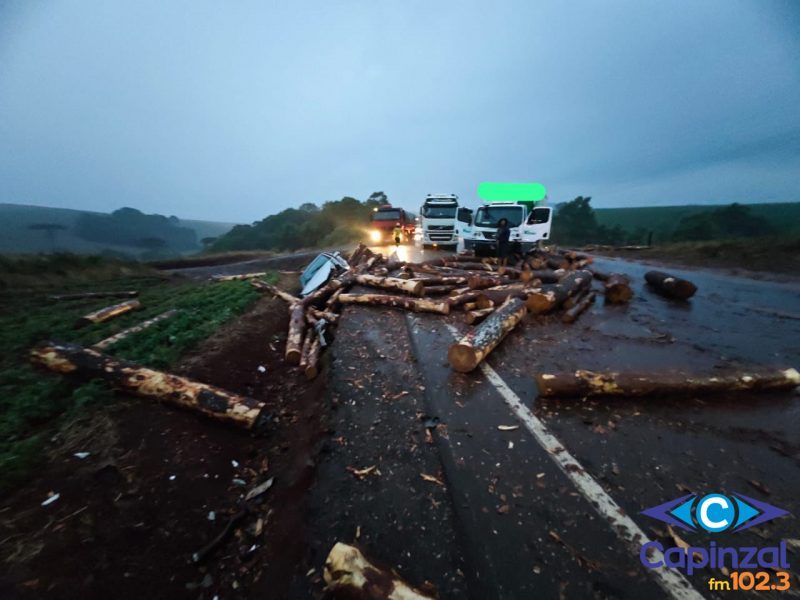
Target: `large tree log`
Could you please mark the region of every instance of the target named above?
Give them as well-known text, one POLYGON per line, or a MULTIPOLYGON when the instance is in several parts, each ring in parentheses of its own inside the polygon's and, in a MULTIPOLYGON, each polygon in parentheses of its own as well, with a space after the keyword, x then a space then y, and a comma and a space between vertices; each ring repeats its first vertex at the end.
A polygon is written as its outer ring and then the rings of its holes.
POLYGON ((468 278, 468 286, 472 289, 483 289, 505 284, 509 282, 508 276, 502 275, 476 275, 468 278))
POLYGON ((92 349, 100 351, 105 349, 134 334, 144 330, 159 322, 171 317, 178 312, 177 309, 171 309, 139 324, 128 328, 121 331, 92 345, 92 349))
POLYGON ((574 305, 564 312, 562 318, 562 322, 567 323, 574 323, 580 315, 594 303, 595 299, 595 293, 590 291, 581 296, 580 298, 575 301, 574 305))
POLYGON ((592 274, 587 271, 574 271, 565 276, 560 283, 548 286, 544 286, 540 289, 528 295, 527 304, 528 310, 534 314, 546 314, 560 307, 567 298, 572 295, 577 293, 591 284, 592 274))
POLYGON ((792 389, 800 385, 800 373, 793 368, 783 369, 768 369, 759 368, 728 374, 715 373, 711 375, 683 372, 594 372, 580 369, 574 372, 544 373, 535 376, 540 395, 549 397, 622 396, 693 395, 702 395, 741 391, 763 391, 792 389))
POLYGON ((522 299, 511 298, 501 306, 482 323, 463 337, 460 341, 452 345, 448 352, 448 359, 451 367, 457 371, 464 372, 472 371, 502 340, 520 321, 526 313, 526 305, 522 299))
POLYGON ((115 305, 109 306, 83 316, 75 324, 75 328, 79 328, 90 324, 94 324, 104 322, 118 316, 140 308, 142 304, 137 300, 130 300, 115 305))
POLYGON ((324 319, 331 324, 336 324, 340 316, 339 314, 324 310, 320 310, 313 307, 309 307, 306 316, 313 318, 315 322, 321 319, 324 319))
POLYGON ((630 281, 628 277, 622 274, 614 273, 610 273, 604 281, 604 293, 605 301, 610 304, 627 304, 633 298, 633 292, 630 285, 630 281))
POLYGON ((459 306, 468 302, 473 302, 477 300, 479 296, 479 291, 474 290, 468 291, 463 291, 456 295, 451 295, 447 300, 451 307, 455 307, 459 306))
POLYGON ((531 270, 530 273, 532 279, 539 279, 543 283, 558 283, 566 274, 566 272, 562 270, 558 271, 541 269, 536 270, 531 270))
POLYGON ((382 277, 366 274, 356 276, 357 283, 367 286, 395 291, 400 291, 415 296, 421 296, 424 288, 422 282, 389 277, 382 277))
POLYGON ((296 302, 289 306, 289 327, 285 350, 285 360, 291 364, 299 364, 301 356, 304 336, 306 327, 305 308, 302 302, 296 302))
POLYGON ((266 291, 279 298, 289 303, 290 305, 301 301, 301 299, 281 289, 262 280, 255 279, 250 282, 252 286, 262 291, 266 291))
POLYGON ((47 297, 51 300, 60 301, 66 301, 80 299, 113 298, 133 298, 138 296, 139 292, 135 290, 128 290, 126 291, 91 292, 51 295, 47 297))
POLYGON ((351 267, 355 267, 357 265, 363 254, 367 249, 367 246, 362 243, 360 243, 353 251, 347 261, 351 267))
POLYGON ((128 393, 165 402, 200 412, 215 419, 232 423, 249 429, 258 428, 265 424, 268 418, 264 403, 251 398, 244 397, 213 386, 197 382, 181 377, 147 368, 131 362, 121 360, 75 344, 46 342, 35 347, 31 352, 31 361, 63 374, 71 374, 87 378, 98 378, 108 381, 115 387, 128 393))
POLYGON ((315 334, 311 341, 304 370, 307 379, 313 379, 319 374, 319 360, 321 352, 321 343, 318 335, 315 334))
POLYGON ((472 325, 476 324, 480 322, 491 314, 495 310, 494 307, 488 307, 486 308, 478 309, 469 311, 465 313, 465 323, 472 325))
POLYGON ((356 547, 337 542, 330 552, 325 562, 323 576, 326 583, 326 590, 336 597, 364 600, 433 600, 434 596, 430 596, 406 583, 393 570, 383 569, 369 562, 356 547))
POLYGON ((424 295, 428 296, 443 295, 448 294, 457 288, 453 286, 447 285, 443 285, 439 286, 425 286, 423 289, 424 295))
POLYGON ((460 262, 456 263, 457 269, 461 270, 470 271, 484 271, 493 272, 496 270, 490 265, 485 263, 469 262, 460 262))
POLYGON ((427 277, 416 278, 413 280, 422 282, 424 286, 457 285, 466 285, 468 277, 462 276, 425 276, 427 277))
POLYGON ((646 281, 660 294, 672 298, 682 300, 686 300, 695 294, 697 287, 691 282, 660 271, 650 271, 645 274, 646 281))
POLYGON ((268 273, 265 272, 256 272, 252 273, 229 275, 212 275, 209 279, 212 281, 216 282, 235 281, 250 280, 262 277, 268 273))
POLYGON ((475 301, 476 301, 478 308, 486 308, 492 306, 498 306, 502 304, 509 298, 517 298, 526 299, 530 294, 535 293, 542 289, 538 287, 525 287, 520 289, 508 289, 494 290, 490 289, 480 290, 475 301))
POLYGON ((404 309, 416 312, 427 312, 446 315, 450 313, 450 301, 436 301, 423 298, 413 298, 402 296, 375 294, 342 294, 339 298, 340 303, 346 304, 378 305, 404 309))

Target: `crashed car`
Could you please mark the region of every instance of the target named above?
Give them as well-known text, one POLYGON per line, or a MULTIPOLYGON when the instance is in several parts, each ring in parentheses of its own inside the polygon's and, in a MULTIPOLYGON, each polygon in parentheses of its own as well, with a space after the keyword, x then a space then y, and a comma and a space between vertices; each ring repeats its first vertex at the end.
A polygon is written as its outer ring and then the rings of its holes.
POLYGON ((302 273, 300 277, 300 283, 302 287, 301 296, 305 297, 310 294, 323 285, 333 276, 337 275, 349 269, 347 261, 337 252, 323 252, 316 257, 306 268, 302 273))

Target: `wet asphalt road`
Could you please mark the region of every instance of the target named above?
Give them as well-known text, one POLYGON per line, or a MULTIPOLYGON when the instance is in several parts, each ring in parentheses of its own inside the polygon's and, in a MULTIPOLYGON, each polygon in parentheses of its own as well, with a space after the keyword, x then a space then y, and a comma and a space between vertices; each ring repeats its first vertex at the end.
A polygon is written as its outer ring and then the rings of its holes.
MULTIPOLYGON (((640 514, 642 510, 690 493, 739 492, 790 511, 791 515, 739 533, 705 534, 681 531, 679 536, 692 545, 765 546, 800 537, 800 398, 794 393, 708 398, 672 398, 652 400, 539 400, 532 375, 544 371, 583 369, 650 369, 689 368, 705 371, 737 366, 800 366, 800 285, 750 280, 709 271, 668 268, 671 273, 694 280, 700 291, 687 304, 661 299, 644 286, 643 273, 652 268, 632 261, 596 258, 597 268, 630 275, 636 296, 628 307, 605 307, 600 300, 573 325, 564 325, 557 317, 528 317, 486 360, 507 390, 480 371, 461 375, 450 370, 445 355, 456 334, 467 330, 458 312, 446 318, 375 308, 345 309, 332 352, 328 397, 335 406, 330 425, 331 441, 319 463, 310 516, 314 563, 324 563, 324 549, 337 540, 358 543, 371 557, 395 568, 414 583, 433 582, 443 597, 500 598, 656 598, 725 595, 708 591, 708 579, 726 577, 719 570, 701 569, 682 583, 664 582, 642 566, 637 552, 641 542, 626 535, 597 498, 575 482, 583 478, 595 483, 600 494, 649 539, 675 546, 664 524, 640 514), (562 449, 546 449, 510 406, 508 398, 514 396, 562 449), (357 479, 346 467, 364 468, 376 464, 381 474, 357 479), (557 465, 557 453, 570 455, 570 468, 557 465), (422 473, 436 475, 442 485, 421 480, 422 473), (514 431, 499 431, 498 425, 520 425, 514 431)), ((414 261, 435 256, 436 252, 400 247, 401 258, 414 261)), ((794 575, 800 560, 796 547, 788 554, 794 575)), ((782 595, 797 595, 800 582, 793 574, 792 589, 782 595)))
MULTIPOLYGON (((583 369, 635 369, 690 368, 708 372, 727 367, 800 366, 800 285, 737 278, 716 272, 670 268, 671 273, 694 280, 700 291, 689 303, 674 303, 647 290, 642 275, 653 267, 622 260, 596 258, 595 265, 601 270, 626 273, 634 281, 635 299, 628 307, 605 307, 600 301, 574 325, 564 325, 555 317, 529 318, 488 358, 489 365, 597 483, 651 539, 674 545, 662 524, 638 513, 643 510, 694 491, 699 494, 740 492, 800 515, 800 403, 795 393, 698 399, 587 401, 538 401, 532 374, 544 371, 583 369)), ((469 550, 466 558, 477 574, 470 590, 475 598, 571 597, 671 597, 682 591, 658 584, 639 561, 637 543, 626 542, 594 507, 594 499, 579 491, 524 426, 512 432, 500 432, 496 426, 519 424, 500 392, 483 373, 458 374, 448 368, 445 351, 454 338, 440 317, 410 314, 406 318, 416 361, 423 376, 428 411, 447 424, 448 438, 437 438, 450 492, 469 550)), ((800 524, 791 516, 736 534, 679 533, 692 545, 769 545, 800 536, 800 524)), ((720 571, 702 570, 688 578, 698 592, 708 596, 708 578, 722 575, 720 571)), ((456 314, 447 319, 459 332, 467 331, 456 314)), ((417 250, 409 251, 409 261, 421 258, 417 250)), ((793 565, 800 562, 795 550, 793 565)))

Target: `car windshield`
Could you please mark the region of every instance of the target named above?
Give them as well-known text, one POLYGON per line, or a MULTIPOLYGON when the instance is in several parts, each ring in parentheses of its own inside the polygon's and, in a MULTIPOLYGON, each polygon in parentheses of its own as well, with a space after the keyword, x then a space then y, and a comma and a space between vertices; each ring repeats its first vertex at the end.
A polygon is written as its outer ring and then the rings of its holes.
POLYGON ((422 216, 428 218, 454 218, 456 214, 456 206, 446 206, 426 205, 422 207, 421 212, 422 216))
POLYGON ((497 227, 500 219, 505 218, 508 220, 509 227, 515 227, 519 226, 522 220, 522 207, 516 206, 492 206, 488 207, 482 207, 478 209, 475 219, 475 226, 482 227, 497 227))
POLYGON ((390 220, 399 221, 400 219, 400 210, 383 210, 373 213, 373 221, 386 221, 390 220))

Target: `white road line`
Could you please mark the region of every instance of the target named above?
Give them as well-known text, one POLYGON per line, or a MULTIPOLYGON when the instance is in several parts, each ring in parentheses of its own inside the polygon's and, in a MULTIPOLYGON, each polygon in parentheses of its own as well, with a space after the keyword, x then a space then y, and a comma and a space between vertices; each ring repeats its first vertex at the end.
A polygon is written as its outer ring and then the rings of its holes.
MULTIPOLYGON (((619 538, 623 540, 638 558, 640 546, 650 541, 641 529, 587 472, 568 451, 564 445, 552 434, 545 424, 530 411, 491 366, 483 362, 478 366, 488 380, 497 390, 512 411, 561 470, 572 482, 578 490, 610 524, 619 538)), ((667 568, 647 569, 661 587, 670 597, 683 600, 704 598, 679 571, 667 568)), ((458 339, 462 336, 452 324, 446 324, 449 331, 458 339)), ((654 561, 663 560, 663 554, 657 551, 650 554, 650 559, 654 561)))

